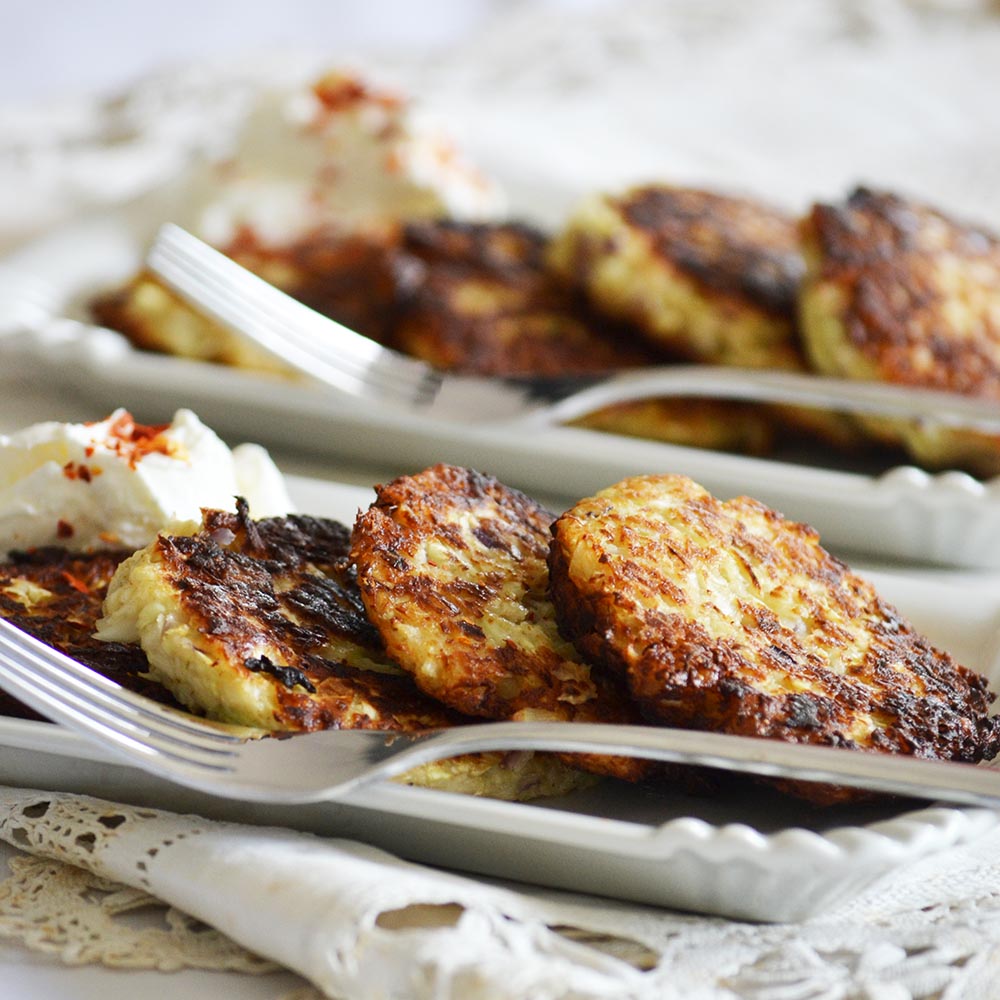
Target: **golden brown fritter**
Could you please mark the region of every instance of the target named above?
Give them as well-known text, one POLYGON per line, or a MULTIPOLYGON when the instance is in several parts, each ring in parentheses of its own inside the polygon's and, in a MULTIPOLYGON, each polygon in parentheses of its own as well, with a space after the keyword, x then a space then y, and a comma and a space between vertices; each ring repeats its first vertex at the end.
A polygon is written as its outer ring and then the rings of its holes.
MULTIPOLYGON (((377 488, 377 501, 357 518, 352 537, 352 551, 364 604, 392 656, 427 693, 465 714, 488 718, 623 722, 636 720, 619 681, 581 662, 570 644, 560 637, 548 593, 547 553, 552 515, 522 494, 472 470, 440 465, 377 488)), ((634 778, 648 772, 645 762, 588 756, 585 765, 601 773, 634 778)))
POLYGON ((583 303, 550 275, 543 266, 544 235, 522 223, 482 224, 444 221, 407 225, 396 259, 399 282, 393 344, 402 351, 425 360, 442 369, 485 375, 559 375, 601 372, 652 362, 656 354, 635 343, 634 333, 611 321, 602 322, 584 308, 583 303))
POLYGON ((162 535, 122 564, 109 588, 98 635, 142 644, 152 672, 187 707, 224 722, 269 729, 308 730, 337 727, 418 730, 454 724, 458 717, 423 696, 385 654, 379 636, 366 619, 347 558, 349 531, 338 522, 296 515, 253 522, 241 502, 238 513, 207 511, 202 530, 192 535, 162 535))
POLYGON ((254 370, 289 374, 288 367, 249 341, 191 307, 149 272, 142 271, 124 286, 97 297, 90 304, 91 312, 97 322, 124 335, 132 344, 141 349, 202 361, 218 363, 254 370))
MULTIPOLYGON (((420 693, 409 676, 388 659, 379 636, 366 617, 347 554, 350 532, 338 522, 298 515, 251 521, 242 502, 236 513, 206 510, 202 530, 194 535, 162 536, 122 564, 109 590, 99 636, 142 644, 151 671, 186 707, 218 721, 268 730, 310 731, 322 728, 356 728, 414 732, 472 721, 420 693)), ((593 780, 549 754, 495 753, 465 755, 416 768, 399 779, 404 783, 492 797, 517 800, 564 794, 593 780)))
MULTIPOLYGON (((407 225, 394 262, 399 288, 393 326, 393 346, 445 370, 470 374, 508 376, 551 376, 600 373, 663 362, 664 358, 625 324, 596 314, 568 284, 555 278, 543 263, 547 239, 535 229, 521 224, 469 224, 445 221, 407 225)), ((754 406, 703 400, 671 398, 619 403, 574 420, 575 426, 698 447, 762 453, 771 445, 772 419, 754 406)))
POLYGON ((652 185, 632 189, 619 196, 593 196, 580 205, 549 251, 549 263, 562 277, 582 288, 594 306, 603 313, 634 324, 653 345, 690 360, 749 367, 800 368, 802 363, 795 335, 795 301, 803 267, 794 220, 778 210, 753 200, 682 187, 652 185))
MULTIPOLYGON (((757 501, 743 497, 723 503, 686 477, 663 475, 631 478, 575 505, 554 523, 550 582, 560 624, 585 657, 625 676, 632 694, 648 717, 675 726, 972 762, 994 756, 1000 746, 1000 731, 987 713, 993 697, 984 678, 957 664, 947 653, 937 650, 876 593, 872 585, 825 552, 812 528, 787 521, 757 501)), ((826 786, 801 785, 797 791, 821 802, 841 797, 826 786)))
MULTIPOLYGON (((1000 401, 1000 238, 982 229, 961 224, 929 206, 891 194, 858 188, 843 205, 816 205, 802 226, 809 271, 803 284, 800 305, 802 333, 812 364, 820 373, 849 378, 875 380, 951 391, 1000 401)), ((982 475, 1000 474, 1000 437, 890 420, 864 419, 869 431, 891 442, 901 439, 915 460, 930 467, 958 465, 982 475)))
MULTIPOLYGON (((55 648, 75 658, 126 687, 168 704, 176 704, 166 689, 146 676, 147 666, 145 655, 136 647, 119 643, 103 643, 92 637, 107 588, 117 567, 131 553, 127 551, 104 551, 84 555, 57 548, 44 548, 12 555, 9 561, 0 565, 0 616, 55 648)), ((7 696, 0 699, 0 714, 39 717, 34 712, 7 696)))

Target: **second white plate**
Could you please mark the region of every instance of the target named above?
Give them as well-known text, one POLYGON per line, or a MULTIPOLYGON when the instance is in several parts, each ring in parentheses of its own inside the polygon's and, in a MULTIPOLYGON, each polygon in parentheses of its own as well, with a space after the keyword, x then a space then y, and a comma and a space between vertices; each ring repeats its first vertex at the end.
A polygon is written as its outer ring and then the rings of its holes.
POLYGON ((440 422, 399 411, 365 405, 327 388, 134 350, 123 337, 83 322, 82 302, 95 290, 115 284, 134 272, 158 223, 169 218, 178 192, 163 192, 131 207, 64 229, 26 248, 5 262, 4 289, 15 320, 33 314, 16 303, 17 276, 47 288, 61 319, 8 324, 18 330, 0 339, 8 364, 26 360, 33 376, 57 381, 95 401, 95 418, 119 405, 131 408, 143 421, 167 420, 179 405, 193 408, 205 422, 232 440, 250 440, 364 462, 377 453, 379 464, 406 472, 440 460, 469 465, 537 494, 571 501, 631 474, 668 471, 687 474, 724 498, 746 493, 819 530, 827 547, 944 565, 1000 569, 1000 478, 986 484, 960 472, 929 475, 913 467, 899 467, 878 476, 838 470, 806 462, 771 461, 645 441, 567 427, 555 427, 527 436, 504 427, 440 422))

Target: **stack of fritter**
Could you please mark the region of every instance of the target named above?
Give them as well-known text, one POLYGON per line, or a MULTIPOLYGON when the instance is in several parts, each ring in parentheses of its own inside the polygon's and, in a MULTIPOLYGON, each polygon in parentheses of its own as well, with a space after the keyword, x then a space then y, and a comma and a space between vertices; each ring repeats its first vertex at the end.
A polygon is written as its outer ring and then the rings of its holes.
MULTIPOLYGON (((143 647, 151 674, 187 707, 217 719, 270 729, 304 730, 332 726, 411 731, 478 719, 644 722, 851 748, 975 762, 997 754, 1000 738, 986 681, 929 643, 865 581, 823 550, 814 532, 745 497, 723 503, 683 476, 636 477, 582 501, 556 519, 518 491, 468 469, 440 465, 377 488, 377 499, 348 528, 302 516, 251 522, 246 513, 207 512, 203 529, 192 536, 164 536, 120 564, 108 592, 98 637, 143 647)), ((584 781, 579 771, 688 788, 684 771, 611 756, 482 755, 443 763, 410 780, 511 798, 565 792, 584 781)), ((808 783, 785 782, 782 788, 815 804, 849 801, 864 793, 808 783)))
MULTIPOLYGON (((138 553, 116 551, 79 555, 52 548, 21 554, 0 568, 0 616, 131 689, 215 720, 260 731, 308 731, 323 728, 369 728, 403 732, 440 728, 472 720, 421 693, 407 674, 387 658, 381 638, 366 617, 348 555, 350 529, 326 519, 297 516, 252 521, 244 503, 236 513, 207 510, 202 530, 192 535, 163 535, 138 553)), ((590 776, 550 755, 499 752, 468 755, 418 768, 402 777, 407 783, 511 800, 559 795, 592 782, 590 776)), ((3 714, 35 716, 9 698, 0 704, 3 714)))
MULTIPOLYGON (((266 247, 245 233, 226 252, 287 291, 360 333, 450 371, 503 376, 590 373, 678 361, 800 371, 929 387, 1000 400, 1000 239, 980 228, 962 225, 932 208, 892 195, 858 189, 841 205, 817 205, 802 221, 758 200, 666 185, 650 185, 586 199, 553 240, 520 223, 414 222, 367 233, 316 233, 291 247, 266 247)), ((685 444, 759 454, 796 435, 846 451, 891 447, 929 468, 962 467, 985 477, 1000 472, 1000 437, 945 429, 928 419, 917 423, 851 417, 818 409, 670 398, 611 406, 577 421, 583 427, 685 444)), ((97 318, 129 336, 138 346, 253 368, 278 369, 276 361, 199 315, 146 274, 94 304, 97 318)))
MULTIPOLYGON (((377 501, 356 522, 351 546, 365 607, 392 654, 423 690, 462 711, 490 718, 623 719, 635 714, 649 722, 858 749, 974 761, 997 754, 1000 730, 987 711, 993 698, 984 680, 935 648, 876 594, 873 587, 823 550, 815 533, 744 497, 724 504, 682 476, 632 478, 576 505, 544 531, 549 519, 520 494, 469 470, 438 466, 379 488, 377 501)), ((819 804, 855 798, 858 793, 823 785, 785 783, 786 790, 819 804)), ((649 769, 611 769, 604 772, 629 777, 649 775, 649 769)))

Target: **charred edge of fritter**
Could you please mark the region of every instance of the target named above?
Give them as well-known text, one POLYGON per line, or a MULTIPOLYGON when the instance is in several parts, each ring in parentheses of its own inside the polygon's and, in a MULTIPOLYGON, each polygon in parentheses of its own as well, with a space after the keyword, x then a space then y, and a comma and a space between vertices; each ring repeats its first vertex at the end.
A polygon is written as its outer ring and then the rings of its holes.
MULTIPOLYGON (((161 703, 180 707, 165 687, 147 677, 148 663, 141 649, 131 645, 101 642, 93 637, 94 626, 101 614, 102 602, 115 569, 132 552, 125 550, 105 550, 89 554, 74 553, 60 547, 48 546, 9 554, 8 562, 0 566, 0 616, 42 641, 129 689, 145 695, 161 703), (25 579, 47 591, 52 596, 36 606, 27 605, 4 591, 13 579, 25 579)), ((9 696, 0 703, 0 714, 13 714, 29 718, 41 717, 9 696)))
POLYGON ((803 229, 808 238, 814 241, 823 258, 822 277, 826 278, 845 270, 872 264, 891 266, 895 257, 909 254, 947 250, 961 255, 978 256, 996 249, 1000 237, 986 228, 954 219, 930 206, 902 196, 858 186, 842 204, 816 204, 803 222, 803 229), (927 223, 934 224, 936 242, 933 247, 925 244, 927 223))
POLYGON ((701 191, 648 186, 631 192, 616 205, 626 222, 646 233, 658 255, 668 260, 704 287, 717 292, 738 296, 771 314, 783 317, 794 316, 799 284, 804 272, 804 264, 798 245, 795 222, 783 213, 762 204, 701 191), (741 223, 751 222, 768 230, 769 246, 763 238, 752 237, 741 223), (715 233, 718 237, 703 246, 695 237, 700 228, 715 233))

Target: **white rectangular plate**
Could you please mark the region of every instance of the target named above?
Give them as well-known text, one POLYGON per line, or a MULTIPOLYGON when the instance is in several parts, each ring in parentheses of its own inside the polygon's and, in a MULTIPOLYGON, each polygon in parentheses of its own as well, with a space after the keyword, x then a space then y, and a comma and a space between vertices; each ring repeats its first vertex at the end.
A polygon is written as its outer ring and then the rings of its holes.
MULTIPOLYGON (((959 472, 930 476, 910 466, 872 475, 811 464, 758 459, 639 440, 568 427, 553 427, 525 437, 501 426, 447 423, 392 410, 368 408, 329 389, 135 350, 121 336, 86 324, 83 303, 98 288, 112 286, 133 274, 158 223, 178 216, 183 184, 121 210, 64 229, 9 257, 0 279, 6 297, 7 327, 16 326, 18 275, 47 285, 60 320, 36 321, 30 328, 0 339, 8 364, 27 360, 34 378, 40 373, 95 401, 100 414, 125 405, 146 421, 167 420, 180 404, 194 409, 204 421, 231 440, 251 440, 365 462, 377 453, 381 465, 407 472, 439 460, 468 465, 493 474, 513 486, 571 501, 632 474, 669 471, 687 474, 721 497, 748 494, 819 530, 827 547, 952 566, 1000 568, 1000 479, 985 484, 959 472)), ((4 329, 4 303, 0 301, 0 330, 4 329)))
MULTIPOLYGON (((697 798, 607 781, 593 789, 535 804, 508 803, 386 784, 365 788, 344 802, 294 807, 241 803, 188 791, 119 762, 108 752, 73 733, 42 723, 0 718, 0 783, 87 793, 119 801, 204 814, 216 818, 288 826, 365 841, 429 864, 661 905, 755 920, 787 921, 809 917, 854 894, 888 871, 974 838, 997 824, 1000 813, 983 809, 939 807, 909 808, 900 803, 826 811, 814 809, 753 785, 732 798, 697 798)), ((985 588, 897 574, 878 574, 879 589, 938 644, 995 681, 1000 673, 1000 595, 985 588)), ((303 479, 291 479, 292 492, 300 511, 352 521, 357 510, 371 502, 371 490, 303 479)))

